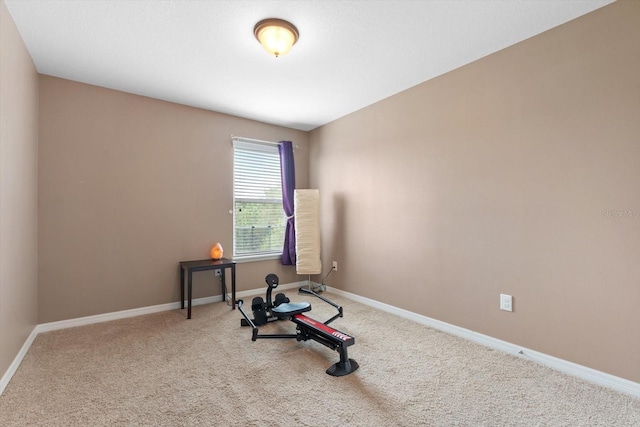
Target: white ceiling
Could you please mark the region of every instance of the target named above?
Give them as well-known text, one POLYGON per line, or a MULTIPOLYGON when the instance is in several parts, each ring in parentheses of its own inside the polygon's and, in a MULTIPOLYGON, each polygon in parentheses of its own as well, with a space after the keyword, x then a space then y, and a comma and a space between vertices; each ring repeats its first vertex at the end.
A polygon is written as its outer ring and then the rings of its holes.
POLYGON ((303 130, 310 130, 408 88, 459 67, 608 4, 613 0, 378 0, 321 1, 185 0, 4 0, 40 73, 303 130), (253 28, 256 22, 269 16, 289 20, 300 30, 300 39, 289 54, 279 58, 270 57, 253 37, 253 28))

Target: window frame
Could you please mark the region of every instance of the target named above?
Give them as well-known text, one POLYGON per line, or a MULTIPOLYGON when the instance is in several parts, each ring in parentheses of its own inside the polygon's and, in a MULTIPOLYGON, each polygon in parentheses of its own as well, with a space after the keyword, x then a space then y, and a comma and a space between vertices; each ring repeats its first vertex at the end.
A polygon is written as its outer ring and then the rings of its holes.
POLYGON ((271 259, 280 259, 282 255, 284 240, 284 232, 286 225, 286 217, 283 206, 282 197, 282 187, 280 167, 280 162, 277 142, 265 141, 239 137, 232 137, 233 153, 233 242, 233 257, 234 261, 242 262, 266 260, 271 259), (237 202, 243 202, 260 201, 257 203, 274 204, 278 204, 282 213, 283 223, 282 222, 283 238, 279 245, 277 250, 273 250, 250 252, 244 251, 238 253, 237 234, 237 217, 238 213, 237 202), (248 152, 274 154, 278 157, 278 166, 277 181, 280 187, 280 198, 262 198, 238 197, 237 192, 237 179, 238 175, 237 164, 238 160, 236 156, 237 150, 241 150, 248 152))

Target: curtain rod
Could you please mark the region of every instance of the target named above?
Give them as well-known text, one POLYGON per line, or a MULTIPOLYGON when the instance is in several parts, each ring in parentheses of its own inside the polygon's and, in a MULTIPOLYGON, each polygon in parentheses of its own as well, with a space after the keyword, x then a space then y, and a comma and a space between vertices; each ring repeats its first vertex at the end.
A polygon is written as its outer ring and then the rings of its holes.
MULTIPOLYGON (((277 142, 262 140, 250 138, 235 136, 236 135, 231 135, 231 139, 234 140, 242 140, 259 143, 271 145, 277 145, 280 143, 278 142, 277 142)), ((300 148, 298 144, 293 144, 294 149, 295 148, 300 148)))

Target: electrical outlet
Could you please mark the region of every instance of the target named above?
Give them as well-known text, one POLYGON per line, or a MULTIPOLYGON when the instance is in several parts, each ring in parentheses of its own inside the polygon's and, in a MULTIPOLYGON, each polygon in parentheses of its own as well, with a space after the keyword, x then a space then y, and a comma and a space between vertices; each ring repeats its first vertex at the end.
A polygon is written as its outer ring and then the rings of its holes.
POLYGON ((504 294, 500 294, 500 309, 506 311, 513 312, 512 307, 513 309, 512 302, 512 296, 510 295, 504 294))
POLYGON ((332 269, 333 271, 337 271, 338 269, 338 263, 337 261, 333 261, 332 265, 332 269))
POLYGON ((216 277, 221 276, 222 274, 222 270, 220 269, 216 269, 215 271, 214 269, 214 273, 216 277))

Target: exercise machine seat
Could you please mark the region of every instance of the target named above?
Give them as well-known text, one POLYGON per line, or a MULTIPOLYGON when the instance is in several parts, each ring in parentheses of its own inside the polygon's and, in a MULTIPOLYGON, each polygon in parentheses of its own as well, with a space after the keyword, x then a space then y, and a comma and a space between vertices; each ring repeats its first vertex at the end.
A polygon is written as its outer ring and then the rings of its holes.
POLYGON ((306 302, 302 302, 300 303, 283 303, 272 309, 273 314, 279 318, 287 318, 300 313, 306 312, 311 310, 311 304, 306 302))

